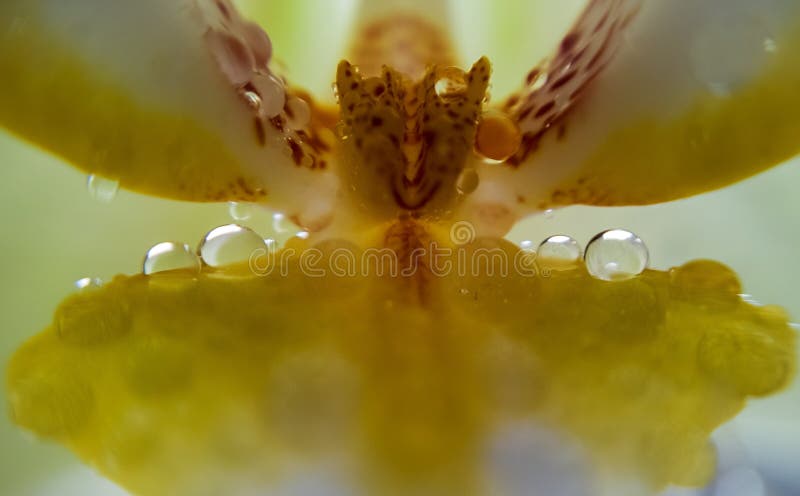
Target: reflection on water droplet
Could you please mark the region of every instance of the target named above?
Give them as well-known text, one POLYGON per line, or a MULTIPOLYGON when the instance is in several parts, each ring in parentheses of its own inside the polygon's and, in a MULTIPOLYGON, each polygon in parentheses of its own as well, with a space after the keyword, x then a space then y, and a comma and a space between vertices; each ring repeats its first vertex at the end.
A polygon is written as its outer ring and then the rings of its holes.
POLYGON ((272 225, 273 229, 276 233, 285 233, 291 231, 296 227, 291 221, 287 219, 285 215, 281 213, 273 213, 273 221, 272 225))
POLYGON ((87 181, 87 188, 91 198, 102 203, 109 203, 114 199, 119 189, 119 181, 105 178, 94 174, 88 176, 87 181))
POLYGON ((283 109, 286 99, 285 89, 281 81, 270 75, 256 74, 252 79, 251 83, 258 91, 261 101, 260 105, 262 114, 267 118, 272 118, 280 114, 283 109))
POLYGON ((302 230, 300 231, 298 231, 295 235, 297 238, 304 239, 304 240, 309 238, 310 234, 308 231, 302 230))
POLYGON ((103 282, 100 278, 94 277, 85 277, 75 281, 74 285, 77 289, 81 291, 86 290, 96 289, 102 286, 103 282))
POLYGON ((143 264, 143 274, 148 275, 172 270, 187 269, 195 271, 200 271, 200 260, 187 244, 171 242, 163 242, 155 245, 147 251, 143 264))
POLYGON ((256 110, 260 110, 261 106, 261 99, 259 95, 255 92, 251 91, 246 91, 242 94, 245 100, 252 109, 256 110))
POLYGON ((459 291, 461 295, 462 295, 466 296, 470 294, 470 291, 466 288, 461 288, 459 291))
POLYGON ((537 250, 537 261, 543 268, 554 269, 567 269, 575 267, 580 260, 582 253, 582 249, 580 245, 576 240, 569 236, 561 235, 556 235, 547 238, 540 244, 537 250))
POLYGON ((252 204, 239 202, 229 202, 229 214, 231 218, 237 221, 241 221, 248 220, 252 215, 254 210, 254 206, 252 204))
POLYGON ((476 129, 474 148, 475 153, 490 163, 499 163, 506 160, 516 153, 521 145, 522 135, 517 124, 506 115, 500 112, 493 111, 484 113, 476 129))
POLYGON ((474 192, 477 188, 479 184, 479 177, 474 168, 464 168, 462 171, 456 181, 456 188, 459 193, 465 195, 474 192))
POLYGON ((250 229, 234 224, 230 224, 213 229, 201 241, 198 251, 204 263, 212 267, 218 267, 250 261, 251 256, 264 251, 266 245, 264 239, 250 229))
POLYGON ((549 220, 554 218, 554 209, 546 209, 543 214, 545 218, 549 220))
POLYGON ((595 236, 588 244, 585 255, 585 261, 587 269, 591 275, 598 279, 609 281, 614 281, 630 279, 642 273, 647 267, 649 260, 649 254, 645 243, 635 234, 625 230, 617 229, 603 232, 595 236))
POLYGON ((455 67, 447 67, 440 71, 439 78, 436 82, 434 88, 437 95, 442 99, 446 100, 465 95, 468 88, 466 80, 466 75, 463 70, 455 67))
POLYGON ((523 250, 530 251, 534 248, 534 244, 533 241, 529 240, 523 240, 520 244, 520 248, 523 250))
POLYGON ((773 53, 777 51, 778 50, 778 46, 774 39, 770 37, 768 37, 764 39, 763 44, 764 50, 769 53, 773 53))
POLYGON ((339 104, 340 102, 340 97, 337 83, 333 82, 331 85, 332 92, 336 103, 339 104))

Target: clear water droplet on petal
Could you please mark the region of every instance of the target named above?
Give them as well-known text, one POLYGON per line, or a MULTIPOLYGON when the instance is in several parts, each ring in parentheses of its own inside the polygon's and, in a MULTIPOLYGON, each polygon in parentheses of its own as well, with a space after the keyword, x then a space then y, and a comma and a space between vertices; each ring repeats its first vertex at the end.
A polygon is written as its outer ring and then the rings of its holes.
POLYGON ((537 262, 544 268, 558 270, 564 270, 576 267, 581 258, 582 250, 580 245, 576 240, 569 236, 563 235, 557 235, 549 237, 541 242, 537 250, 537 262))
POLYGON ((103 285, 103 281, 99 278, 95 277, 85 277, 75 281, 74 285, 79 291, 90 290, 99 288, 103 285))
POLYGON ((198 257, 188 245, 182 243, 168 242, 163 242, 155 245, 147 251, 143 264, 143 274, 148 275, 167 271, 184 269, 196 271, 200 270, 200 261, 198 257))
POLYGON ((639 275, 647 268, 649 261, 648 249, 643 241, 633 233, 622 229, 616 229, 603 232, 595 236, 588 245, 584 257, 587 269, 592 276, 598 279, 609 281, 627 280, 639 275))
POLYGON ((229 202, 229 214, 232 219, 238 221, 242 221, 250 219, 253 215, 254 207, 252 204, 243 202, 229 202))
POLYGON ((117 195, 119 188, 119 181, 102 177, 94 174, 88 176, 87 181, 87 189, 91 198, 102 203, 110 203, 117 195))
POLYGON ((248 262, 252 256, 263 252, 265 245, 264 239, 252 230, 236 224, 230 224, 215 228, 206 235, 201 242, 198 251, 204 263, 212 267, 217 267, 248 262))
POLYGON ((478 188, 480 181, 478 173, 474 168, 469 167, 462 170, 456 181, 456 188, 459 193, 465 195, 472 193, 478 188))

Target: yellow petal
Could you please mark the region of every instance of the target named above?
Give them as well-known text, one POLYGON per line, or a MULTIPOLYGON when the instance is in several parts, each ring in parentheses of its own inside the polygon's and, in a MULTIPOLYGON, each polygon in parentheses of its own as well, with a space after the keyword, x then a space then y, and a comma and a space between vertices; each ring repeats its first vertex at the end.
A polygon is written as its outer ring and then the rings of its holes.
POLYGON ((800 4, 794 1, 772 0, 761 2, 717 0, 592 1, 549 60, 529 73, 523 91, 502 104, 518 121, 525 136, 520 152, 504 167, 481 166, 481 185, 468 207, 507 199, 507 207, 519 215, 555 206, 574 204, 609 205, 638 205, 672 200, 718 188, 745 178, 794 156, 800 149, 800 94, 796 90, 800 82, 796 53, 800 48, 800 4))
MULTIPOLYGON (((257 277, 245 266, 203 271, 199 276, 180 272, 118 278, 100 289, 78 293, 62 303, 51 326, 24 346, 12 360, 7 383, 15 422, 37 434, 63 442, 94 467, 137 494, 261 494, 320 477, 331 493, 356 494, 505 494, 510 481, 496 465, 498 452, 514 452, 519 426, 536 426, 560 441, 546 449, 534 442, 532 459, 511 455, 530 475, 551 451, 574 450, 580 463, 567 475, 586 479, 587 494, 601 494, 603 481, 621 475, 638 478, 650 490, 670 483, 703 484, 713 472, 714 454, 708 438, 712 430, 741 410, 747 397, 766 395, 785 385, 794 371, 794 334, 780 309, 754 306, 740 299, 737 277, 717 262, 699 261, 665 272, 649 271, 629 281, 607 282, 591 278, 582 267, 545 275, 520 270, 505 275, 500 264, 491 276, 435 272, 390 278, 375 271, 332 274, 333 253, 348 246, 330 240, 312 265, 296 256, 280 265, 257 264, 264 277, 257 277)), ((451 263, 489 253, 515 258, 522 252, 504 241, 479 240, 452 253, 451 263)))
POLYGON ((303 105, 287 96, 286 84, 268 68, 272 44, 261 29, 238 16, 227 0, 114 2, 90 1, 66 3, 54 0, 10 0, 0 5, 0 73, 3 77, 0 89, 0 124, 20 136, 55 153, 85 171, 120 182, 123 187, 150 194, 191 201, 247 200, 267 203, 295 216, 312 193, 317 200, 329 192, 317 184, 329 182, 318 142, 309 138, 317 124, 292 123, 290 105, 303 105))

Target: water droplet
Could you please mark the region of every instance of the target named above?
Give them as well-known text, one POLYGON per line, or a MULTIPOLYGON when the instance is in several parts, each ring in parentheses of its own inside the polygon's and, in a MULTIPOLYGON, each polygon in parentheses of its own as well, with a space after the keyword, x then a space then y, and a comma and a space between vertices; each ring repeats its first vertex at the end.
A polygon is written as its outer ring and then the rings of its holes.
POLYGON ((555 214, 555 213, 554 209, 546 209, 543 214, 545 218, 549 220, 554 218, 555 214))
POLYGON ((649 260, 649 254, 645 243, 635 234, 625 230, 616 229, 603 232, 595 236, 588 244, 585 255, 586 266, 591 275, 602 280, 613 281, 630 279, 642 273, 647 267, 649 260))
POLYGON ((272 225, 273 229, 276 233, 284 233, 288 232, 292 230, 296 227, 284 214, 280 213, 273 213, 273 221, 272 225))
POLYGON ((256 92, 252 91, 246 91, 242 94, 245 100, 252 109, 256 111, 260 110, 261 106, 261 98, 256 92))
POLYGON ((456 184, 457 191, 461 194, 469 194, 475 191, 479 184, 479 177, 474 168, 464 168, 457 179, 456 184))
POLYGON ((99 278, 95 277, 85 277, 75 281, 74 286, 80 291, 95 289, 99 288, 103 285, 103 281, 99 278))
POLYGON ((580 260, 582 253, 582 249, 580 245, 576 240, 569 236, 561 235, 555 235, 548 238, 541 242, 537 250, 537 262, 545 268, 552 269, 566 269, 575 267, 580 260))
POLYGON ((251 229, 234 224, 230 224, 215 228, 206 235, 201 242, 198 251, 204 263, 212 267, 219 267, 249 261, 253 255, 263 251, 266 247, 265 240, 251 229))
POLYGON ((769 37, 768 37, 764 39, 763 44, 764 50, 769 53, 773 53, 777 51, 778 50, 778 46, 776 42, 773 38, 769 37))
POLYGON ((339 104, 340 102, 340 97, 337 82, 336 84, 335 82, 331 84, 331 89, 336 103, 339 104))
POLYGON ((455 67, 447 67, 440 71, 439 78, 435 84, 434 88, 437 95, 442 99, 447 100, 462 96, 466 94, 468 87, 466 80, 466 76, 463 70, 455 67))
POLYGON ((517 124, 506 115, 500 112, 493 111, 484 113, 476 129, 474 148, 476 153, 486 161, 492 163, 498 163, 503 162, 515 154, 521 145, 522 135, 517 124))
POLYGON ((102 203, 109 203, 115 198, 119 188, 119 181, 105 178, 94 174, 88 176, 87 181, 87 188, 91 198, 102 203))
POLYGON ((253 205, 249 203, 235 202, 229 202, 229 214, 231 218, 237 221, 242 221, 250 219, 253 214, 254 209, 253 205))
POLYGON ((200 261, 197 256, 188 245, 180 243, 170 242, 163 242, 155 245, 147 251, 143 264, 143 273, 147 275, 168 271, 182 269, 188 269, 196 271, 200 271, 200 261))
POLYGON ((533 241, 529 240, 522 240, 524 241, 520 242, 520 247, 522 250, 529 251, 533 250, 534 246, 534 245, 533 241))
POLYGON ((461 295, 462 295, 466 296, 470 294, 470 291, 466 288, 461 288, 459 291, 461 295))
POLYGON ((258 91, 261 101, 261 112, 267 118, 272 118, 278 115, 282 112, 286 99, 285 89, 282 83, 272 75, 257 74, 253 78, 251 82, 258 91))
POLYGON ((307 127, 311 120, 311 110, 309 104, 303 99, 293 96, 287 100, 286 105, 288 109, 287 114, 288 120, 287 122, 289 127, 296 130, 302 129, 307 127))

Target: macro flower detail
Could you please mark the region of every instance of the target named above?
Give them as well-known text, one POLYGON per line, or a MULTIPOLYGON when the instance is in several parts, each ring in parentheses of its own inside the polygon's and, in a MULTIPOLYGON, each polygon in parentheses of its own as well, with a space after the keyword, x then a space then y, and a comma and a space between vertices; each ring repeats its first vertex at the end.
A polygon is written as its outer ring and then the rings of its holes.
POLYGON ((67 446, 89 465, 134 494, 569 494, 653 494, 672 484, 701 487, 715 476, 716 454, 709 436, 753 399, 785 388, 794 375, 796 333, 783 309, 747 302, 735 272, 720 263, 699 259, 665 271, 648 269, 648 249, 635 234, 619 229, 600 233, 584 249, 570 236, 551 236, 537 249, 502 239, 519 219, 566 205, 641 205, 677 199, 731 184, 794 156, 800 147, 800 67, 792 57, 800 46, 800 4, 792 0, 590 0, 547 60, 519 60, 519 90, 493 95, 491 58, 462 61, 448 25, 446 1, 362 2, 354 9, 352 43, 330 76, 334 95, 313 95, 290 76, 292 60, 281 60, 281 47, 241 12, 259 13, 258 3, 223 0, 111 1, 6 0, 0 8, 0 125, 88 173, 138 193, 191 202, 236 202, 270 209, 302 231, 280 244, 237 224, 209 230, 196 252, 182 242, 159 243, 147 253, 142 274, 117 276, 105 284, 89 279, 59 306, 50 325, 19 348, 6 372, 11 416, 18 426, 67 446), (534 461, 568 474, 558 486, 534 461), (745 41, 761 48, 728 53, 745 41))

